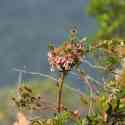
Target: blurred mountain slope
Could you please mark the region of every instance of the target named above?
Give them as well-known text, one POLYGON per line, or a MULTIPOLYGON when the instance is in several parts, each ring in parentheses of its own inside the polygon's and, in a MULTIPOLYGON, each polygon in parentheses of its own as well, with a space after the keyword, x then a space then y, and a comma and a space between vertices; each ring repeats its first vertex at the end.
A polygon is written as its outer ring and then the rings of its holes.
POLYGON ((62 40, 66 38, 67 34, 65 34, 65 27, 69 26, 71 24, 80 24, 80 35, 88 36, 93 34, 94 32, 95 34, 96 25, 95 21, 91 18, 87 17, 84 12, 85 7, 89 0, 32 0, 1 0, 0 3, 0 85, 15 83, 17 79, 17 73, 13 72, 11 68, 18 67, 22 67, 26 64, 27 69, 34 71, 41 72, 45 72, 49 71, 48 67, 47 58, 47 45, 49 40, 54 41, 55 44, 59 44, 62 40))

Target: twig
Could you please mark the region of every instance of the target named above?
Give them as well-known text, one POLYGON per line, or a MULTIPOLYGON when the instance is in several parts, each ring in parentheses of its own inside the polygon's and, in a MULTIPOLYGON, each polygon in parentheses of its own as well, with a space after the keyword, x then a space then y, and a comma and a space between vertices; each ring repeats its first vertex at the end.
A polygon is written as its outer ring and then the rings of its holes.
POLYGON ((101 66, 94 65, 87 60, 83 60, 83 62, 87 64, 92 68, 100 69, 103 70, 107 70, 107 69, 101 66))
POLYGON ((93 90, 90 84, 90 82, 87 76, 83 77, 85 76, 81 76, 81 80, 85 81, 86 85, 87 84, 90 91, 90 98, 89 109, 88 114, 94 113, 93 112, 93 90))
MULTIPOLYGON (((47 74, 40 73, 36 72, 29 72, 25 70, 14 68, 13 71, 21 71, 25 74, 38 75, 41 77, 49 78, 50 79, 57 82, 59 81, 54 77, 47 74)), ((64 84, 64 87, 78 94, 79 95, 84 95, 84 93, 78 89, 73 88, 66 84, 64 84)))
POLYGON ((90 114, 93 113, 93 99, 92 101, 93 97, 93 90, 90 83, 88 75, 83 76, 85 75, 83 75, 79 72, 78 71, 79 75, 78 74, 71 71, 72 74, 76 76, 80 77, 81 80, 85 81, 85 82, 87 85, 90 91, 90 100, 89 109, 88 113, 90 114))
MULTIPOLYGON (((83 60, 81 61, 89 65, 91 68, 98 69, 102 70, 107 71, 107 68, 101 66, 95 65, 91 63, 87 60, 83 60)), ((118 73, 114 71, 110 71, 110 73, 114 74, 119 75, 118 73)))
MULTIPOLYGON (((98 85, 101 87, 103 87, 103 86, 100 81, 99 81, 95 79, 89 75, 86 75, 88 78, 89 79, 93 81, 98 85)), ((70 71, 70 75, 71 74, 78 77, 80 76, 76 73, 72 71, 70 71)))
POLYGON ((15 68, 14 67, 13 71, 22 71, 22 73, 27 74, 35 75, 39 75, 39 76, 48 78, 55 81, 57 79, 47 74, 40 73, 36 72, 28 72, 28 71, 15 68))

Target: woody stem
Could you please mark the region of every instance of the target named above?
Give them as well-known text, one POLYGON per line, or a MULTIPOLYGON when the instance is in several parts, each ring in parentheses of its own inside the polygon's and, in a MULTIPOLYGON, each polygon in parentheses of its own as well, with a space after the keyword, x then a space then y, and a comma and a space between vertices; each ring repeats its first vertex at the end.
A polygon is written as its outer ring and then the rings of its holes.
POLYGON ((66 73, 62 72, 60 78, 60 82, 58 88, 57 102, 58 104, 58 113, 62 112, 61 111, 62 100, 63 94, 63 86, 64 82, 65 74, 66 73))

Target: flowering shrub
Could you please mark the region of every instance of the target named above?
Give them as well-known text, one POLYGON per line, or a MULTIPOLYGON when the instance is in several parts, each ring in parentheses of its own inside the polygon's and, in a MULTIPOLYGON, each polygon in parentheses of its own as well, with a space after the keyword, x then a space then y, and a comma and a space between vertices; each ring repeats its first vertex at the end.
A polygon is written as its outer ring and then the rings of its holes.
MULTIPOLYGON (((124 76, 125 72, 125 65, 124 60, 125 62, 125 57, 124 52, 117 48, 122 48, 123 51, 125 47, 125 42, 122 40, 105 40, 100 42, 94 42, 97 44, 91 45, 90 49, 87 54, 84 42, 86 40, 82 39, 78 40, 73 30, 71 33, 70 31, 70 37, 71 38, 66 41, 64 41, 63 45, 59 47, 55 47, 52 45, 49 46, 48 59, 49 65, 51 66, 52 70, 56 70, 60 74, 58 79, 56 82, 58 83, 57 88, 57 104, 55 105, 51 105, 51 108, 54 109, 53 112, 54 116, 51 118, 45 120, 41 119, 37 120, 31 120, 30 124, 35 125, 65 125, 71 123, 75 124, 76 125, 124 125, 125 123, 125 80, 124 76), (77 67, 77 75, 80 79, 84 81, 89 88, 90 90, 90 98, 86 100, 85 98, 82 98, 82 102, 88 104, 89 106, 89 111, 86 113, 87 115, 83 117, 77 109, 74 111, 69 110, 63 103, 63 86, 65 78, 65 76, 75 67, 77 67), (103 63, 100 68, 99 62, 97 66, 92 66, 98 68, 99 68, 105 71, 110 66, 111 70, 108 70, 108 73, 112 76, 110 80, 104 82, 103 87, 99 89, 102 90, 98 92, 98 96, 96 92, 93 94, 93 89, 90 82, 90 78, 88 74, 87 76, 82 69, 78 68, 80 64, 84 61, 83 57, 87 55, 88 53, 92 55, 93 53, 93 49, 95 53, 96 53, 100 52, 98 56, 102 60, 98 60, 103 63), (106 63, 105 64, 103 59, 105 59, 106 63), (118 71, 120 72, 115 72, 118 71)), ((17 106, 19 110, 19 111, 32 110, 36 109, 40 110, 41 109, 43 105, 47 105, 46 101, 41 101, 39 96, 34 96, 32 90, 26 86, 22 86, 22 87, 18 89, 18 96, 20 97, 13 98, 13 100, 17 106)), ((46 108, 50 108, 49 106, 46 108)))
POLYGON ((57 48, 53 47, 53 49, 50 49, 49 53, 48 51, 48 59, 49 63, 52 68, 52 70, 65 71, 70 71, 73 67, 81 62, 84 54, 84 44, 83 42, 85 41, 67 41, 65 42, 64 42, 63 46, 57 48))
MULTIPOLYGON (((119 48, 123 48, 121 49, 124 50, 125 46, 125 44, 124 40, 120 40, 116 39, 117 40, 108 40, 100 41, 93 46, 97 49, 99 49, 103 50, 107 53, 111 55, 105 55, 108 56, 114 56, 116 60, 120 60, 119 61, 117 66, 115 62, 110 62, 110 66, 113 67, 114 65, 116 65, 114 68, 112 68, 112 70, 111 72, 114 78, 106 82, 103 89, 100 90, 102 90, 99 94, 99 96, 97 96, 95 105, 95 111, 94 115, 87 116, 86 119, 88 123, 88 124, 95 125, 124 125, 125 123, 125 91, 124 72, 125 68, 124 57, 125 59, 124 51, 121 51, 119 48), (120 55, 120 59, 119 57, 120 55)), ((107 61, 109 61, 108 58, 107 61)), ((111 71, 107 72, 110 73, 110 72, 111 71)), ((105 64, 104 66, 106 67, 105 64)))

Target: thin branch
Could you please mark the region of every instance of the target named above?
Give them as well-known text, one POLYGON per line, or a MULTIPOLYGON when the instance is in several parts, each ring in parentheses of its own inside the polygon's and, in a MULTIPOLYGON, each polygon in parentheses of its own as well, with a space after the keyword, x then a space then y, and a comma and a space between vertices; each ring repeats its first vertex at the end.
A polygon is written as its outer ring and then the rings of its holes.
POLYGON ((89 75, 87 75, 88 79, 95 82, 97 86, 98 85, 101 87, 103 87, 103 84, 99 81, 95 79, 89 75))
POLYGON ((90 114, 93 113, 93 99, 92 101, 93 97, 93 88, 91 87, 91 83, 90 83, 88 75, 84 75, 86 76, 80 74, 80 72, 78 72, 79 74, 76 73, 71 71, 70 73, 78 77, 80 77, 81 80, 85 81, 85 82, 87 85, 90 91, 90 98, 89 111, 88 113, 90 114))
POLYGON ((101 66, 94 65, 87 60, 83 60, 83 62, 87 64, 92 68, 104 70, 108 70, 107 69, 101 66))
MULTIPOLYGON (((21 71, 25 74, 38 75, 41 77, 49 78, 50 79, 57 82, 59 81, 54 77, 47 74, 40 73, 36 72, 29 72, 25 70, 14 68, 13 67, 13 71, 21 71)), ((78 89, 73 88, 66 84, 64 84, 64 87, 76 93, 81 96, 82 95, 84 95, 84 93, 78 89)))
POLYGON ((89 109, 88 114, 94 113, 93 112, 93 100, 92 100, 94 95, 93 90, 91 86, 91 84, 87 76, 86 74, 86 76, 79 74, 81 76, 78 76, 82 79, 81 80, 85 81, 85 82, 87 85, 90 91, 90 98, 89 109))
MULTIPOLYGON (((89 75, 85 75, 87 76, 89 80, 93 81, 98 85, 101 87, 102 87, 104 86, 100 83, 101 82, 95 79, 89 75)), ((76 73, 72 71, 70 71, 70 75, 71 74, 78 77, 80 76, 76 73)))
POLYGON ((25 74, 38 75, 42 77, 45 77, 50 79, 56 81, 56 78, 53 77, 47 74, 40 73, 36 72, 29 72, 25 70, 14 68, 13 71, 21 71, 25 74))
MULTIPOLYGON (((107 71, 107 68, 101 66, 95 65, 91 63, 87 60, 83 60, 81 61, 89 65, 91 68, 98 69, 102 70, 107 71)), ((115 75, 120 75, 118 73, 114 71, 111 71, 109 72, 115 75)))
POLYGON ((60 83, 59 81, 58 91, 57 98, 58 110, 57 108, 59 114, 61 112, 61 108, 63 95, 63 88, 65 77, 65 72, 62 72, 60 76, 60 81, 59 79, 60 83))

